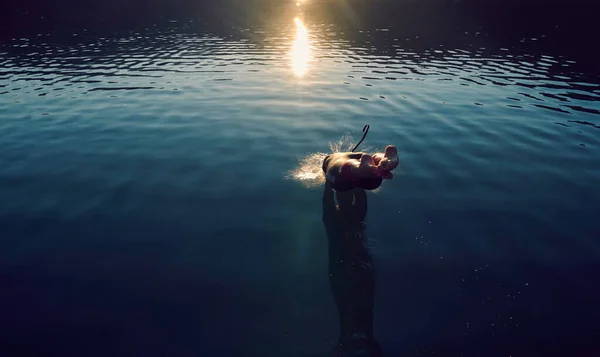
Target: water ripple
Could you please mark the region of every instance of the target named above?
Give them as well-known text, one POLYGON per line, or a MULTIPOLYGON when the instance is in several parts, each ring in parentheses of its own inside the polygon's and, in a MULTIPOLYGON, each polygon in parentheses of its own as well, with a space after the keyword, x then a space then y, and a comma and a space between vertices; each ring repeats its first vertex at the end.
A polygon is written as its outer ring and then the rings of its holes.
MULTIPOLYGON (((600 79, 594 74, 577 72, 572 59, 480 44, 420 46, 405 37, 389 37, 393 31, 353 32, 304 20, 312 55, 305 59, 306 72, 300 79, 291 68, 295 28, 292 17, 285 25, 251 30, 236 29, 236 36, 191 31, 176 23, 167 29, 154 28, 143 32, 97 36, 89 32, 66 41, 47 36, 17 39, 0 46, 0 129, 0 183, 8 189, 0 191, 0 213, 33 213, 55 210, 64 217, 139 212, 154 217, 187 215, 185 207, 196 207, 191 197, 220 205, 220 198, 275 190, 280 200, 300 194, 281 180, 301 156, 328 151, 328 143, 370 124, 369 145, 378 149, 395 142, 402 153, 402 173, 383 188, 391 213, 399 204, 415 204, 415 210, 446 212, 451 216, 467 205, 465 211, 514 212, 539 225, 502 225, 505 236, 529 238, 532 245, 542 246, 544 234, 557 224, 554 214, 575 206, 593 207, 600 145, 600 79)), ((465 233, 456 243, 470 251, 488 255, 501 237, 484 223, 452 225, 453 234, 465 233), (491 238, 483 243, 467 240, 473 232, 484 232, 491 238)), ((282 213, 272 206, 260 221, 274 220, 282 213)), ((402 254, 389 241, 389 254, 402 254)), ((386 211, 386 220, 397 220, 386 211)))

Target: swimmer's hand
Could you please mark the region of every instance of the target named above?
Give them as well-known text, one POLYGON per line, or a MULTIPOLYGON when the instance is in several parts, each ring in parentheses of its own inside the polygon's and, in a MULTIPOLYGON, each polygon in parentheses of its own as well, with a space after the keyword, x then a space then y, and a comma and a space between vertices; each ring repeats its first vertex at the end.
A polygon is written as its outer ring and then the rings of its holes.
POLYGON ((395 169, 399 164, 397 148, 392 145, 388 145, 385 149, 384 154, 380 153, 373 155, 374 162, 377 166, 377 174, 385 179, 392 179, 393 175, 391 171, 395 169))

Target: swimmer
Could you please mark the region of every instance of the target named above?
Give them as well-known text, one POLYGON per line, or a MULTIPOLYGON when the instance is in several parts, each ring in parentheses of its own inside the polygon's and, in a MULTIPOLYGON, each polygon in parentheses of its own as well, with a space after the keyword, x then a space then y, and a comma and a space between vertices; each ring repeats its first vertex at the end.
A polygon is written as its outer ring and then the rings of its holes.
POLYGON ((383 179, 393 179, 393 174, 391 171, 397 167, 399 162, 397 148, 392 145, 388 145, 385 149, 383 153, 378 153, 371 155, 363 152, 359 153, 348 152, 334 153, 327 156, 324 160, 322 168, 326 175, 327 181, 331 183, 334 189, 338 192, 348 191, 355 188, 361 188, 367 190, 373 190, 378 188, 382 183, 383 179))

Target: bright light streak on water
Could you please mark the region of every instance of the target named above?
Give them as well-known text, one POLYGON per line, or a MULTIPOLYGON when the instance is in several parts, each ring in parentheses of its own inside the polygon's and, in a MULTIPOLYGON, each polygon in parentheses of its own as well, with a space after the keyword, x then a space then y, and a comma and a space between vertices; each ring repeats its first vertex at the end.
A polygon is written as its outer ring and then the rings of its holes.
POLYGON ((291 56, 292 58, 292 67, 294 74, 298 77, 303 77, 308 70, 308 66, 310 58, 310 42, 308 36, 308 32, 304 24, 299 18, 295 18, 294 22, 296 26, 296 30, 295 39, 292 46, 291 56))

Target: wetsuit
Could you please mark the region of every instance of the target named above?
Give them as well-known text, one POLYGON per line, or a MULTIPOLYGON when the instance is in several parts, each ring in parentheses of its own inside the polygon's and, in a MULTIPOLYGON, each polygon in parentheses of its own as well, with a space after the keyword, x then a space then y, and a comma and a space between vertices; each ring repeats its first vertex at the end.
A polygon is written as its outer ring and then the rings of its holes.
POLYGON ((373 190, 377 188, 381 185, 383 180, 381 177, 369 178, 358 178, 351 174, 350 169, 350 165, 346 164, 350 159, 360 160, 364 153, 341 152, 343 153, 334 153, 327 156, 324 160, 322 168, 326 175, 328 181, 332 182, 332 188, 338 192, 344 192, 356 188, 361 188, 367 190, 373 190))

